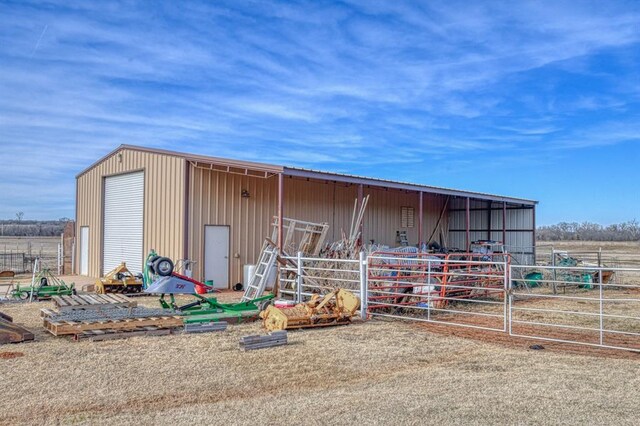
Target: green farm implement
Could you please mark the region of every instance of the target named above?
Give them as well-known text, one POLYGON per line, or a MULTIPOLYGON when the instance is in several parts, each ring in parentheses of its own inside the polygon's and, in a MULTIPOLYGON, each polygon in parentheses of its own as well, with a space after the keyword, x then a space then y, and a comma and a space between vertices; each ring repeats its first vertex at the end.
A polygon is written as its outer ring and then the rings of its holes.
POLYGON ((15 288, 11 291, 11 296, 16 299, 25 300, 33 299, 34 300, 44 300, 49 299, 53 296, 65 296, 76 294, 75 283, 67 284, 62 280, 54 276, 48 268, 44 268, 35 275, 31 285, 23 285, 17 284, 15 288))
POLYGON ((160 271, 163 268, 155 267, 149 268, 148 280, 152 281, 145 292, 160 295, 159 301, 162 308, 175 310, 176 314, 183 316, 185 324, 206 324, 224 321, 230 323, 239 323, 257 320, 260 312, 269 304, 274 295, 270 294, 247 301, 235 303, 219 303, 216 297, 209 297, 198 294, 196 290, 196 286, 204 286, 204 284, 189 277, 173 272, 173 262, 167 258, 159 258, 167 264, 164 269, 169 272, 160 271), (176 300, 177 295, 189 295, 195 299, 180 306, 176 300))
POLYGON ((195 300, 180 307, 176 302, 174 295, 170 294, 168 302, 165 298, 164 293, 160 299, 161 306, 165 309, 173 309, 179 314, 184 316, 184 320, 185 324, 204 324, 213 322, 224 321, 230 323, 240 323, 258 320, 259 312, 273 299, 274 295, 266 295, 250 301, 235 303, 219 303, 215 297, 205 297, 198 294, 193 294, 195 300))

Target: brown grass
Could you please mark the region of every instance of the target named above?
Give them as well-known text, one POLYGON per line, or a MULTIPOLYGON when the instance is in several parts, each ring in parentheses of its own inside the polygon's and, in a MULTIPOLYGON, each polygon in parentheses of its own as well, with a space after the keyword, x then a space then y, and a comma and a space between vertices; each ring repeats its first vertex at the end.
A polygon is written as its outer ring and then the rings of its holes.
MULTIPOLYGON (((0 360, 0 372, 3 388, 11 391, 0 400, 0 424, 313 424, 361 422, 366 424, 577 423, 632 424, 637 420, 637 407, 640 402, 639 359, 618 359, 569 354, 553 348, 543 351, 527 351, 529 341, 507 347, 491 343, 489 336, 484 342, 441 335, 411 323, 376 320, 344 327, 291 332, 288 346, 243 353, 237 348, 240 336, 262 332, 259 323, 235 326, 222 333, 133 338, 119 341, 75 343, 48 335, 42 328, 37 311, 50 303, 2 306, 2 310, 36 332, 36 342, 19 345, 22 358, 0 360)), ((144 304, 155 306, 155 299, 138 299, 144 304)))

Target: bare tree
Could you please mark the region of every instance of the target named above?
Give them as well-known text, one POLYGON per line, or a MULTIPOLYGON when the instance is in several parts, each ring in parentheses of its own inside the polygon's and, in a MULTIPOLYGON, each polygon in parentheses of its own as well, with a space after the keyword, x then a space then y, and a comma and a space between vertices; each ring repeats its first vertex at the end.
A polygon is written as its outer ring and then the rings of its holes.
POLYGON ((16 213, 16 217, 18 222, 21 222, 24 216, 24 212, 21 211, 16 213))

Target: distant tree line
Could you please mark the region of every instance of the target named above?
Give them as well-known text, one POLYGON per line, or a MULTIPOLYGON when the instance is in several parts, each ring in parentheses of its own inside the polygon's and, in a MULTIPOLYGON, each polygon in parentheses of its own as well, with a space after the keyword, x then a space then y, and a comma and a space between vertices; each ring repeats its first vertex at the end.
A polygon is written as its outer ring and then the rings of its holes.
POLYGON ((32 237, 41 236, 58 236, 63 233, 66 223, 72 219, 62 218, 58 220, 48 220, 44 221, 30 220, 22 220, 21 216, 17 215, 17 219, 7 220, 0 220, 0 236, 17 236, 15 237, 26 236, 32 237))
POLYGON ((574 222, 570 223, 566 222, 562 222, 555 225, 546 226, 542 226, 537 229, 537 239, 541 241, 570 241, 574 240, 595 241, 640 241, 640 224, 636 219, 626 222, 605 226, 595 223, 586 222, 580 223, 574 222))

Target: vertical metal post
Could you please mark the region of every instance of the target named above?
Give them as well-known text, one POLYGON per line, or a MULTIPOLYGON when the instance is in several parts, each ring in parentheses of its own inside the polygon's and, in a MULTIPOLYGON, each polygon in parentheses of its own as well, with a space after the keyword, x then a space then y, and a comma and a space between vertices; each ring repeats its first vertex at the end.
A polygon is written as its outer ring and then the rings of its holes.
MULTIPOLYGON (((508 331, 509 335, 512 335, 512 307, 513 303, 512 284, 511 280, 507 283, 508 293, 508 316, 507 314, 508 320, 508 331)), ((509 276, 512 276, 512 265, 509 265, 509 276)))
POLYGON ((296 297, 296 303, 302 303, 302 296, 303 276, 303 267, 302 262, 303 262, 302 258, 303 254, 301 251, 298 251, 297 256, 297 274, 296 297))
POLYGON ((29 302, 32 302, 33 300, 33 292, 35 285, 35 278, 36 272, 38 265, 39 258, 36 258, 34 262, 33 271, 32 275, 31 288, 29 302))
MULTIPOLYGON (((359 183, 357 192, 358 204, 358 210, 362 209, 364 195, 363 192, 363 185, 359 183)), ((361 240, 363 247, 365 241, 363 231, 364 217, 359 227, 360 237, 360 242, 361 240)))
POLYGON ((532 230, 532 239, 534 266, 536 263, 536 255, 537 251, 536 246, 537 231, 536 226, 536 208, 535 204, 532 208, 532 223, 533 221, 532 230))
POLYGON ((508 329, 508 322, 507 318, 508 314, 507 310, 508 306, 507 307, 508 296, 510 292, 509 289, 509 285, 511 281, 511 265, 508 261, 505 255, 504 267, 503 271, 504 275, 504 293, 503 300, 504 304, 503 311, 503 329, 506 333, 508 329))
POLYGON ((283 215, 284 205, 284 177, 281 172, 278 176, 278 249, 280 254, 283 255, 283 223, 284 219, 283 215))
POLYGON ((553 279, 553 294, 557 294, 557 278, 556 261, 555 250, 552 246, 551 253, 551 258, 552 256, 551 262, 553 269, 553 275, 552 273, 553 279))
POLYGON ((470 199, 468 196, 466 199, 466 252, 468 253, 470 250, 470 199))
POLYGON ((427 287, 428 291, 427 298, 427 321, 431 321, 431 307, 432 301, 431 299, 433 290, 435 290, 435 286, 434 285, 432 289, 431 278, 431 259, 427 258, 428 265, 427 276, 427 282, 428 286, 427 287))
POLYGON ((360 251, 359 256, 359 264, 360 286, 360 310, 362 319, 367 319, 368 299, 368 291, 367 262, 364 251, 360 251))
POLYGON ((506 227, 507 213, 506 202, 503 202, 502 215, 502 242, 505 247, 506 247, 507 243, 506 238, 506 227))
POLYGON ((75 257, 75 238, 74 236, 71 247, 71 273, 73 274, 78 272, 76 272, 75 257))
POLYGON ((421 190, 419 193, 418 226, 418 249, 420 250, 422 249, 423 241, 423 193, 421 190))
POLYGON ((602 247, 599 247, 598 254, 598 268, 601 268, 602 266, 602 247))
POLYGON ((599 339, 600 345, 603 345, 603 335, 604 331, 603 330, 604 326, 603 315, 603 287, 602 270, 600 266, 598 270, 599 282, 599 339))
POLYGON ((57 274, 60 275, 61 275, 61 245, 62 244, 58 243, 57 248, 57 274))

